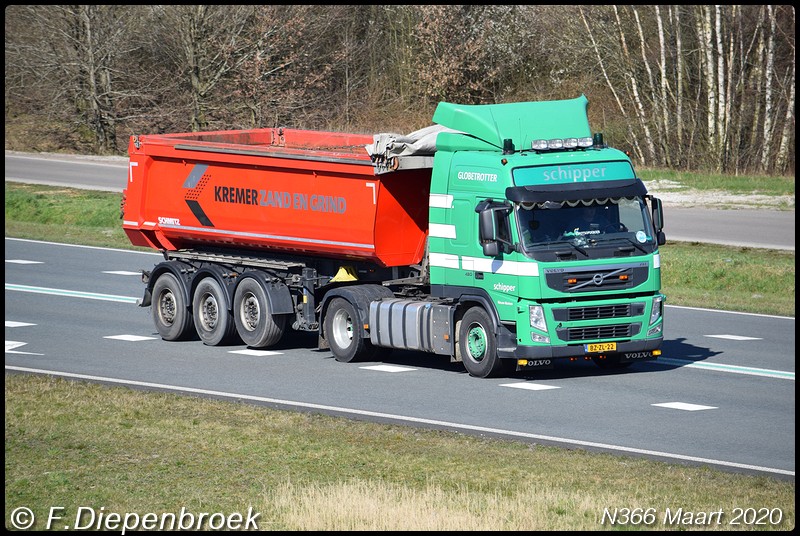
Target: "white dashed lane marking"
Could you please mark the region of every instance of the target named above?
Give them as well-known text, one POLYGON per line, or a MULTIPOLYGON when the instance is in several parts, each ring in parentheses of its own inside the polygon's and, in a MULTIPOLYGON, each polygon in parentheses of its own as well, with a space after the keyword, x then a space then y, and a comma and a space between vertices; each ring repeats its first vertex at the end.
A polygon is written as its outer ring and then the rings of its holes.
POLYGON ((706 337, 733 340, 739 341, 762 340, 764 339, 760 338, 725 334, 720 334, 718 335, 705 335, 706 337))
POLYGON ((33 355, 41 356, 45 354, 38 353, 18 351, 14 349, 27 345, 28 344, 24 342, 12 341, 5 340, 5 353, 33 355))
POLYGON ((110 339, 128 341, 133 342, 137 342, 147 340, 156 340, 156 337, 143 336, 124 334, 123 335, 107 336, 103 338, 110 339))
POLYGON ((19 327, 34 326, 37 324, 21 322, 13 321, 5 321, 5 327, 12 328, 19 327))
POLYGON ((243 350, 236 350, 228 352, 228 353, 248 355, 257 356, 263 356, 282 355, 282 352, 269 351, 263 350, 245 349, 243 350))
POLYGON ((519 382, 521 383, 515 383, 501 384, 500 387, 507 387, 538 391, 543 390, 558 389, 561 387, 555 386, 542 384, 519 382))
POLYGON ((359 368, 367 370, 371 370, 394 373, 395 372, 408 372, 418 370, 415 368, 405 367, 389 365, 376 365, 372 366, 364 366, 359 368))
POLYGON ((670 402, 666 403, 651 404, 652 406, 668 408, 669 409, 675 409, 687 411, 698 411, 712 409, 718 409, 717 407, 700 405, 681 402, 670 402))

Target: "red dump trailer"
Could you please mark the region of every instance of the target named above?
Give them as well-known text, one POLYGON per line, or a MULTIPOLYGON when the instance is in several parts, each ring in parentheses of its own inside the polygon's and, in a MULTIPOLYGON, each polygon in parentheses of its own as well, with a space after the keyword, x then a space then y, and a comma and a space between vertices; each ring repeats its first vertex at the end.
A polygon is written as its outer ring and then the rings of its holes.
POLYGON ((419 168, 378 175, 364 146, 373 142, 373 136, 284 129, 261 129, 257 130, 132 136, 129 148, 130 160, 129 179, 125 194, 124 229, 133 244, 169 251, 208 246, 255 251, 276 251, 368 261, 384 267, 413 265, 422 261, 428 227, 428 203, 431 169, 419 168))

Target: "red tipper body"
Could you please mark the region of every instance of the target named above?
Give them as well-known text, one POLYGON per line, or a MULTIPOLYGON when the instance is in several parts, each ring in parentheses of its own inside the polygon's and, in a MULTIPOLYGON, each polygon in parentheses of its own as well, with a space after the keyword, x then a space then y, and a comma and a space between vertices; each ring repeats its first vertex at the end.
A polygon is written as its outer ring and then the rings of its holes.
POLYGON ((210 247, 255 252, 259 250, 368 261, 385 267, 415 265, 422 260, 428 228, 430 169, 412 169, 377 175, 365 147, 373 136, 284 129, 260 129, 256 130, 132 136, 129 147, 130 163, 128 182, 124 195, 123 228, 133 244, 163 250, 174 250, 210 247))

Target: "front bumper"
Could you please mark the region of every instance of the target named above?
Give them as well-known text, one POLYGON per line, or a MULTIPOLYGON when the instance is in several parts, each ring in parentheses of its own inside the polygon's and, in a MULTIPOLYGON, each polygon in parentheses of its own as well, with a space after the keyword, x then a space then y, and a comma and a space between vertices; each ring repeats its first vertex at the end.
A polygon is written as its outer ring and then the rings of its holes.
POLYGON ((502 348, 498 350, 498 356, 504 359, 528 360, 526 366, 518 366, 519 370, 532 368, 543 369, 549 369, 554 367, 556 361, 574 359, 599 357, 612 355, 622 363, 629 362, 648 361, 656 359, 658 354, 654 354, 654 351, 659 350, 663 342, 663 337, 621 342, 616 343, 617 349, 611 354, 587 354, 584 350, 584 344, 557 346, 518 346, 514 348, 502 348))

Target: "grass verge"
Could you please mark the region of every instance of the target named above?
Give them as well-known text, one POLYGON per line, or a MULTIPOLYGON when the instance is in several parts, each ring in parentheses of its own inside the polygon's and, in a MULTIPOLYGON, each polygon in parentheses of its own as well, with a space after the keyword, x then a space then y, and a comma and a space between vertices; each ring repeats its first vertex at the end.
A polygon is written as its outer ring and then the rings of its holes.
POLYGON ((636 529, 791 530, 795 518, 794 483, 655 461, 405 427, 369 423, 310 413, 288 412, 241 404, 40 377, 5 375, 6 470, 6 520, 18 506, 31 509, 39 520, 35 528, 44 529, 51 506, 61 506, 59 526, 73 525, 79 508, 84 514, 78 524, 102 523, 99 513, 135 514, 192 513, 258 513, 259 530, 573 530, 636 529), (737 508, 768 509, 778 523, 731 525, 737 508), (608 519, 611 512, 639 508, 639 522, 613 526, 608 519), (723 511, 719 519, 701 518, 693 513, 723 511), (694 515, 669 518, 680 510, 694 515), (648 512, 654 516, 649 524, 641 517, 648 512))
POLYGON ((771 176, 715 174, 672 170, 654 169, 640 169, 639 174, 644 181, 664 181, 678 185, 680 189, 704 191, 719 191, 737 195, 745 195, 790 196, 795 197, 795 176, 771 176))

